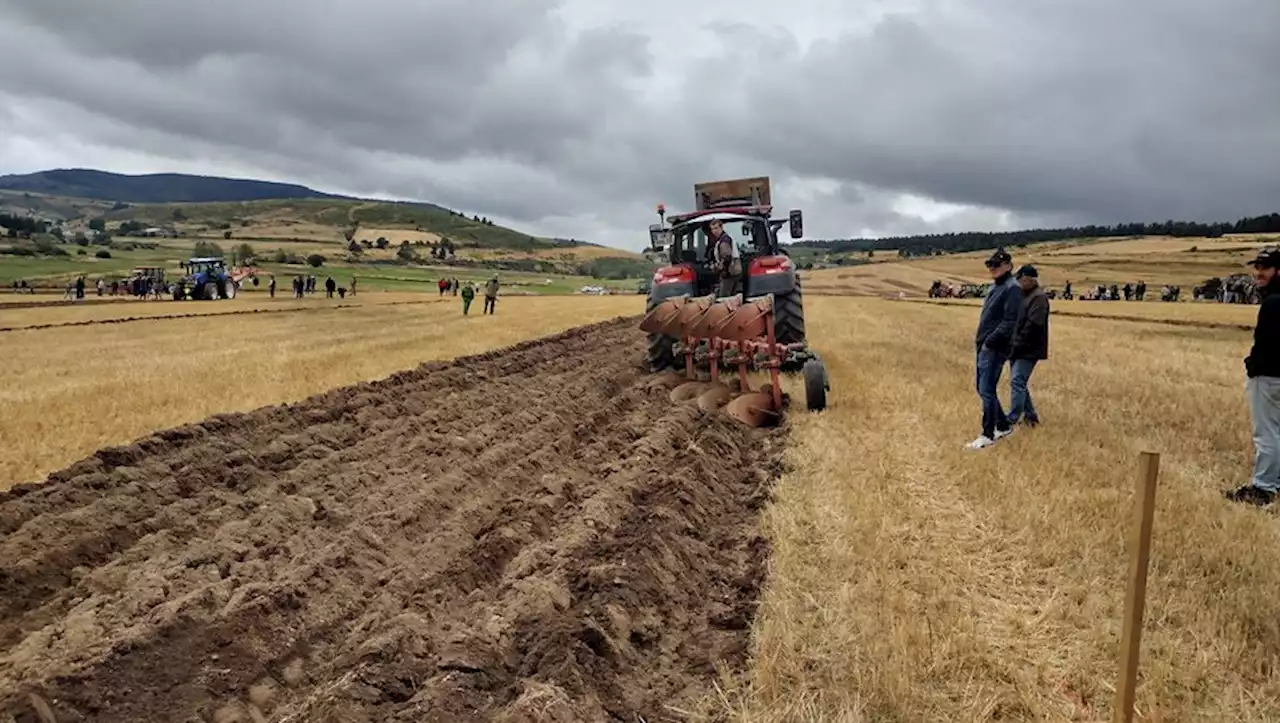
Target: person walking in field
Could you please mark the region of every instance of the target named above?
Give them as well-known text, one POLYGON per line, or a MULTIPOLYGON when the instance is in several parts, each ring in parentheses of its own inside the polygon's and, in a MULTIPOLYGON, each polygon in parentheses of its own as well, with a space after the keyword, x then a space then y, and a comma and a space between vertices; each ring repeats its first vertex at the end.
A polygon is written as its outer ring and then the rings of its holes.
POLYGON ((1257 317, 1252 348, 1244 361, 1247 379, 1246 391, 1252 419, 1254 452, 1254 468, 1250 483, 1224 493, 1229 500, 1263 506, 1272 503, 1280 489, 1280 283, 1277 279, 1277 269, 1280 265, 1280 248, 1269 247, 1261 250, 1252 262, 1258 291, 1262 298, 1257 317))
POLYGON ((329 275, 324 282, 327 298, 333 298, 337 287, 335 280, 329 275))
POLYGON ((1012 257, 1001 247, 985 263, 993 283, 984 301, 975 338, 976 354, 976 388, 982 403, 982 434, 967 445, 972 450, 988 447, 1012 432, 1012 428, 1001 406, 997 391, 1001 372, 1009 356, 1011 342, 1022 306, 1022 293, 1012 274, 1012 257))
POLYGON ((277 285, 276 279, 274 275, 271 275, 269 281, 268 289, 270 298, 274 299, 277 285))
POLYGON ((1038 281, 1038 273, 1034 266, 1024 264, 1014 276, 1022 292, 1022 303, 1014 334, 1010 352, 1011 400, 1008 421, 1011 426, 1021 423, 1033 427, 1040 421, 1028 388, 1029 380, 1038 362, 1047 359, 1050 300, 1038 281))
POLYGON ((475 296, 475 288, 471 282, 466 282, 461 289, 461 296, 463 304, 463 308, 464 316, 469 314, 469 308, 473 301, 475 296))
POLYGON ((356 286, 357 282, 356 277, 353 276, 351 280, 350 289, 350 294, 353 298, 356 296, 356 286))
POLYGON ((498 296, 499 284, 498 276, 495 274, 486 282, 484 291, 485 295, 484 306, 483 312, 487 314, 494 314, 496 311, 496 301, 498 296))

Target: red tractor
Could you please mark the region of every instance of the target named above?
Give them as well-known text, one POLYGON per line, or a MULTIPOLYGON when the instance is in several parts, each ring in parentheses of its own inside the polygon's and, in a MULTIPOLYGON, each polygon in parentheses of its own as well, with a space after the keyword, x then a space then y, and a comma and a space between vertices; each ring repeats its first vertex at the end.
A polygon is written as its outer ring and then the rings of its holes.
MULTIPOLYGON (((650 371, 684 370, 688 394, 697 390, 695 367, 711 368, 711 381, 718 384, 720 365, 738 369, 740 388, 729 392, 745 396, 741 404, 728 406, 731 414, 757 425, 782 411, 776 372, 804 371, 807 408, 816 411, 825 408, 828 384, 825 366, 807 345, 801 284, 796 268, 778 240, 778 229, 788 224, 791 238, 803 237, 802 211, 791 210, 787 219, 773 219, 768 177, 761 177, 695 184, 695 211, 670 217, 669 226, 663 205, 657 209, 663 221, 650 227, 650 247, 666 261, 652 277, 642 329, 649 333, 647 359, 650 371), (742 271, 740 293, 719 297, 720 280, 714 262, 710 222, 718 220, 735 244, 742 271), (769 393, 748 394, 746 375, 748 367, 770 372, 775 380, 769 393)), ((704 400, 708 407, 725 403, 725 391, 717 389, 704 400)))

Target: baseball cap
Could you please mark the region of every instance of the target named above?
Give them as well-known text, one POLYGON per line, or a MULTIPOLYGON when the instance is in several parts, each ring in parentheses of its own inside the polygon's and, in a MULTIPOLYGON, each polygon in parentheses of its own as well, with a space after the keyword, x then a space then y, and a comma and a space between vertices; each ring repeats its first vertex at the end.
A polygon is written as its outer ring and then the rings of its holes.
POLYGON ((1254 259, 1246 264, 1248 266, 1259 266, 1275 268, 1280 268, 1280 248, 1273 246, 1270 246, 1259 249, 1254 259))
POLYGON ((1038 271, 1033 265, 1027 264, 1018 269, 1015 275, 1017 278, 1026 277, 1038 278, 1038 271))
POLYGON ((1011 257, 1003 248, 999 248, 986 260, 985 265, 989 268, 993 268, 1003 264, 1013 262, 1011 257))

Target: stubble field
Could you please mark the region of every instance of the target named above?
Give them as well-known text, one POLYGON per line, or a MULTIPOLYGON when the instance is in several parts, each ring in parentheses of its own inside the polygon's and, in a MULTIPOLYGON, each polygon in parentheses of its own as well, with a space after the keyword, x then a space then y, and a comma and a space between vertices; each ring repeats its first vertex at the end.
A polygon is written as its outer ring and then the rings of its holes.
POLYGON ((1228 505, 1218 491, 1248 478, 1250 450, 1241 365, 1254 307, 1105 303, 1066 304, 1054 318, 1049 359, 1031 381, 1045 424, 976 454, 961 447, 979 431, 971 343, 974 306, 810 296, 808 332, 832 372, 832 407, 822 415, 795 414, 781 431, 750 431, 687 406, 674 408, 634 363, 643 343, 632 319, 341 390, 283 408, 198 419, 288 401, 415 366, 642 310, 638 298, 505 299, 495 319, 463 319, 453 304, 407 304, 5 332, 19 354, 3 437, 19 439, 19 460, 0 479, 25 481, 66 466, 45 485, 0 500, 7 608, 0 615, 0 701, 29 718, 43 704, 64 720, 465 720, 736 720, 740 721, 1099 720, 1110 716, 1137 452, 1163 453, 1139 701, 1140 720, 1275 720, 1280 714, 1275 652, 1280 649, 1280 542, 1273 512, 1228 505), (130 357, 130 337, 143 333, 146 348, 191 349, 148 366, 130 357), (147 438, 150 432, 190 421, 196 426, 147 438), (72 465, 104 445, 125 445, 72 465))

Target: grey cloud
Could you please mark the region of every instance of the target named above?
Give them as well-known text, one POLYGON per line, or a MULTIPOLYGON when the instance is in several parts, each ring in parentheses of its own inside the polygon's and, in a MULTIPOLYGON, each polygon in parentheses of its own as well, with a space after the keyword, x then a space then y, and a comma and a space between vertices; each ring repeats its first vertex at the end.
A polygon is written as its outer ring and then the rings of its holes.
POLYGON ((689 203, 694 180, 770 173, 779 207, 804 206, 811 235, 896 234, 1020 224, 1225 217, 1272 211, 1280 193, 1280 86, 1272 80, 1280 49, 1269 36, 1280 23, 1280 5, 1264 0, 1027 3, 1011 0, 964 3, 929 0, 863 6, 824 0, 794 0, 782 6, 757 0, 708 0, 685 11, 672 0, 657 0, 645 11, 577 0, 434 0, 428 4, 386 0, 181 3, 164 0, 0 0, 0 47, 26 62, 0 64, 0 95, 49 123, 22 131, 35 143, 57 143, 54 128, 90 146, 231 167, 344 192, 419 198, 513 222, 522 228, 639 246, 658 200, 680 209, 689 203), (903 192, 972 207, 932 220, 898 209, 903 192), (679 10, 682 24, 663 21, 679 10))
MULTIPOLYGON (((802 173, 845 178, 942 199, 1032 212, 1076 214, 1102 220, 1167 218, 1227 218, 1270 210, 1280 195, 1280 122, 1280 88, 1274 80, 1280 49, 1263 29, 1280 27, 1280 4, 1257 2, 1198 3, 1076 2, 1049 4, 1006 1, 976 4, 964 13, 890 17, 865 34, 850 34, 833 43, 759 62, 739 57, 753 83, 778 88, 778 101, 753 120, 733 125, 734 143, 802 173)), ((742 119, 746 109, 740 104, 728 117, 742 119)))

